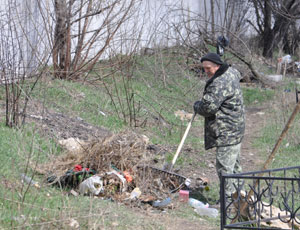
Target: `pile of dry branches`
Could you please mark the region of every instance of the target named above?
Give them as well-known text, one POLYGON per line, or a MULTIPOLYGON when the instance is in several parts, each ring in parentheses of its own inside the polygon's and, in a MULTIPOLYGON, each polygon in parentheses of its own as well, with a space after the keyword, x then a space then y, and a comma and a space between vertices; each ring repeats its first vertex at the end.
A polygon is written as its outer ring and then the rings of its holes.
POLYGON ((106 196, 120 201, 124 200, 128 200, 128 197, 134 188, 139 188, 142 194, 139 200, 142 201, 152 199, 163 199, 170 196, 170 191, 178 188, 182 182, 177 178, 173 178, 168 175, 160 174, 159 171, 154 171, 149 167, 151 160, 147 155, 147 150, 148 138, 143 135, 140 135, 131 131, 125 131, 109 136, 103 139, 84 144, 81 146, 80 150, 73 151, 69 151, 45 164, 39 165, 36 170, 38 172, 48 176, 53 174, 57 178, 62 178, 70 169, 74 169, 74 165, 80 165, 84 168, 94 169, 103 180, 104 192, 100 196, 106 196), (120 179, 114 174, 107 174, 114 170, 124 176, 125 171, 130 174, 132 181, 127 181, 125 191, 120 179))
POLYGON ((59 157, 54 158, 51 162, 37 166, 36 171, 42 174, 46 174, 53 173, 58 176, 62 175, 68 170, 79 164, 84 167, 92 169, 100 173, 109 172, 112 168, 116 168, 123 172, 126 170, 135 171, 138 164, 144 163, 147 161, 145 152, 148 141, 147 137, 143 135, 140 135, 131 131, 124 131, 117 134, 112 134, 112 135, 100 140, 96 140, 85 144, 79 151, 67 152, 59 157))

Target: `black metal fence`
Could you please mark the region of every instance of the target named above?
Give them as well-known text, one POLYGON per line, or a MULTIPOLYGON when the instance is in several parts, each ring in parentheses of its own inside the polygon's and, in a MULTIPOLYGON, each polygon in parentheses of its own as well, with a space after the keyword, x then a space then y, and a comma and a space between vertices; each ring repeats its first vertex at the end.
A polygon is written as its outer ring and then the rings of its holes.
POLYGON ((221 230, 226 229, 249 229, 262 230, 281 229, 292 230, 300 229, 300 166, 283 168, 261 171, 250 172, 246 173, 226 175, 222 175, 221 180, 220 198, 221 202, 221 230), (234 180, 235 192, 229 196, 225 192, 225 186, 228 180, 234 180))

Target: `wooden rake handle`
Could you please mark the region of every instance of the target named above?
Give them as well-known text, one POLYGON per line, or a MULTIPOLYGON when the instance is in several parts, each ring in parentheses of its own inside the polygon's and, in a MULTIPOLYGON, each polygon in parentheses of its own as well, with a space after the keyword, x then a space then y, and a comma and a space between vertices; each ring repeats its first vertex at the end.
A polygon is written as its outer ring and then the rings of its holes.
POLYGON ((196 115, 196 113, 194 113, 192 118, 188 124, 184 134, 179 145, 175 154, 173 158, 172 163, 170 168, 170 172, 171 171, 175 163, 182 148, 186 138, 188 134, 191 127, 191 125, 196 115))

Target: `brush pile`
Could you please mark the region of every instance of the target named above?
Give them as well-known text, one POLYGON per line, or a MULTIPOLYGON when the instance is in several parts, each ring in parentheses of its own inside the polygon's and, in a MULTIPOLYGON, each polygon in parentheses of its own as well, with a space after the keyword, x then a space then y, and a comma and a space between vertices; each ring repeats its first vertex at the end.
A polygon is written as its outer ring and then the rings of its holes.
POLYGON ((77 165, 82 165, 82 167, 93 169, 99 173, 107 172, 113 168, 117 168, 121 171, 125 171, 127 169, 135 170, 137 165, 147 162, 146 154, 145 152, 148 141, 147 136, 139 135, 131 131, 127 132, 124 131, 120 133, 111 135, 103 139, 96 140, 89 142, 81 143, 81 148, 73 151, 68 151, 64 154, 58 157, 57 156, 52 158, 49 163, 43 164, 38 166, 37 171, 42 174, 54 173, 55 175, 59 177, 65 174, 70 169, 77 165))
POLYGON ((80 183, 89 176, 96 175, 100 177, 102 181, 103 192, 98 196, 109 198, 120 201, 131 199, 138 199, 147 202, 159 199, 164 199, 170 196, 170 191, 179 187, 183 183, 177 178, 166 175, 162 175, 156 171, 151 170, 151 167, 146 167, 151 164, 151 156, 147 151, 148 139, 145 135, 140 135, 131 131, 124 131, 119 133, 111 135, 103 139, 86 143, 81 142, 81 148, 77 148, 51 160, 52 162, 38 166, 37 171, 49 177, 47 181, 53 184, 61 182, 60 185, 69 185, 67 187, 77 190, 80 183), (141 193, 132 198, 133 192, 138 188, 141 193), (49 176, 52 178, 50 181, 49 176))

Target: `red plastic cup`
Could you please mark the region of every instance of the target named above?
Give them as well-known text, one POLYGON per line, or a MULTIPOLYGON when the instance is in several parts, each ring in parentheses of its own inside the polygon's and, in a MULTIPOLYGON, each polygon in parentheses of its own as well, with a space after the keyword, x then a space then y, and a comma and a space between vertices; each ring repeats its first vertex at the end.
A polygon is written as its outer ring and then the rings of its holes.
POLYGON ((179 193, 179 200, 183 202, 188 202, 189 198, 189 191, 185 190, 180 190, 179 193))

